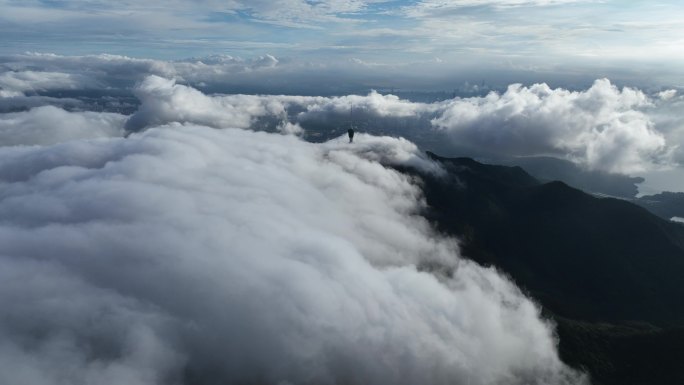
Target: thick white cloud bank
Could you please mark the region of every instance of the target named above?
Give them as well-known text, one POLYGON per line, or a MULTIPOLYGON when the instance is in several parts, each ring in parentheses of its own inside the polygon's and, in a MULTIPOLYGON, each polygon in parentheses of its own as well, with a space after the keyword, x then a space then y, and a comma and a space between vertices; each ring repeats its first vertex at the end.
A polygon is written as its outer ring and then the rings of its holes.
POLYGON ((408 141, 360 134, 350 146, 343 137, 318 146, 289 135, 173 124, 120 138, 76 140, 50 146, 0 147, 0 342, 0 383, 21 385, 66 384, 227 384, 231 383, 352 384, 563 384, 583 381, 558 360, 552 328, 540 318, 538 308, 496 272, 460 259, 455 242, 435 234, 418 214, 421 207, 420 189, 407 177, 382 164, 408 164, 432 172, 440 171, 408 141), (452 277, 418 270, 427 263, 438 263, 453 271, 452 277))
POLYGON ((457 99, 450 102, 441 114, 432 121, 434 126, 444 129, 457 141, 479 148, 487 148, 506 155, 522 156, 529 155, 552 155, 568 157, 593 169, 627 173, 642 171, 654 164, 667 162, 671 149, 667 145, 664 135, 656 130, 652 121, 642 109, 651 105, 649 99, 642 92, 628 88, 619 89, 606 80, 598 80, 587 91, 573 92, 562 89, 552 89, 543 83, 527 87, 512 84, 504 94, 492 93, 482 98, 457 99))
MULTIPOLYGON (((420 130, 438 129, 455 145, 466 150, 472 155, 495 156, 554 156, 571 160, 589 169, 631 174, 671 165, 679 158, 675 156, 684 126, 657 125, 658 119, 670 105, 675 105, 674 92, 668 91, 656 101, 640 91, 626 87, 620 90, 607 79, 600 79, 585 91, 571 91, 560 88, 553 89, 545 84, 536 84, 529 87, 510 85, 505 93, 492 92, 483 97, 455 98, 437 103, 416 103, 400 99, 392 95, 383 95, 373 92, 366 96, 350 96, 331 98, 307 104, 306 111, 297 116, 303 122, 313 119, 321 122, 333 115, 340 116, 353 105, 360 117, 416 119, 417 123, 429 119, 430 125, 414 128, 415 135, 420 137, 420 130)), ((678 116, 670 111, 666 116, 678 116)))
POLYGON ((54 89, 82 89, 86 87, 93 87, 93 84, 88 84, 88 81, 81 76, 68 73, 24 70, 22 71, 8 71, 0 74, 0 89, 9 90, 8 92, 22 92, 42 91, 54 89))
POLYGON ((231 127, 248 128, 253 124, 256 118, 264 116, 282 117, 285 113, 287 101, 306 100, 310 98, 304 97, 238 95, 218 96, 209 96, 191 87, 179 84, 174 80, 153 75, 148 77, 135 88, 134 93, 141 102, 141 106, 126 124, 128 129, 137 130, 147 127, 174 122, 199 124, 219 128, 231 127))
POLYGON ((308 127, 323 128, 339 127, 342 121, 371 122, 361 128, 370 130, 382 126, 377 132, 408 136, 419 144, 423 135, 429 135, 432 142, 449 143, 462 150, 459 155, 492 157, 499 156, 553 156, 571 160, 589 169, 632 174, 656 170, 682 163, 682 151, 681 96, 676 89, 668 89, 648 95, 636 88, 619 88, 606 79, 598 80, 585 90, 572 91, 562 88, 552 88, 542 83, 529 86, 513 85, 506 90, 479 97, 460 97, 432 103, 419 103, 373 91, 363 95, 343 95, 338 97, 234 94, 233 90, 248 84, 326 83, 310 68, 311 78, 302 75, 303 68, 293 69, 294 63, 267 55, 249 60, 228 56, 214 56, 177 61, 139 59, 113 55, 69 56, 32 53, 0 57, 0 111, 17 111, 47 104, 61 105, 82 110, 103 108, 92 95, 94 91, 111 92, 113 100, 126 94, 131 98, 117 104, 108 100, 106 110, 133 114, 126 127, 131 131, 174 122, 192 123, 217 127, 253 128, 266 119, 271 128, 287 133, 304 134, 308 127), (79 99, 54 98, 55 93, 65 89, 84 92, 79 99), (208 94, 209 90, 231 94, 208 94), (142 103, 138 107, 131 93, 142 103))
POLYGON ((338 97, 319 97, 276 95, 207 95, 194 88, 180 84, 174 80, 151 75, 136 86, 134 93, 141 103, 139 109, 132 115, 127 123, 127 128, 133 130, 174 122, 199 124, 219 128, 229 127, 250 128, 259 117, 271 117, 283 121, 285 132, 297 132, 302 129, 286 125, 297 124, 288 121, 288 109, 293 107, 305 109, 294 118, 300 123, 312 120, 326 120, 336 116, 348 117, 355 107, 357 116, 405 118, 438 110, 438 104, 413 103, 391 95, 382 95, 374 91, 365 96, 353 95, 338 97))
POLYGON ((124 136, 124 127, 127 117, 123 115, 114 113, 78 112, 69 112, 53 106, 40 106, 27 111, 12 113, 0 114, 0 146, 33 145, 49 145, 77 139, 124 136))
POLYGON ((457 98, 435 103, 415 103, 390 95, 382 95, 374 91, 365 96, 317 97, 271 95, 242 95, 208 96, 195 89, 161 77, 149 76, 134 91, 143 104, 126 125, 130 130, 172 122, 187 122, 218 127, 233 126, 247 128, 259 117, 270 117, 283 121, 283 125, 300 123, 305 130, 307 123, 325 124, 340 119, 399 119, 413 123, 413 134, 419 138, 421 131, 438 130, 456 145, 468 149, 473 155, 498 156, 554 156, 571 160, 589 169, 632 174, 668 165, 673 162, 682 127, 673 128, 666 132, 657 128, 654 118, 664 103, 675 103, 675 99, 653 100, 640 91, 629 88, 618 89, 606 79, 598 80, 586 91, 571 91, 560 88, 553 89, 543 83, 530 86, 513 85, 503 94, 493 92, 484 97, 457 98), (295 122, 288 122, 288 109, 294 107, 304 110, 294 117, 295 122))

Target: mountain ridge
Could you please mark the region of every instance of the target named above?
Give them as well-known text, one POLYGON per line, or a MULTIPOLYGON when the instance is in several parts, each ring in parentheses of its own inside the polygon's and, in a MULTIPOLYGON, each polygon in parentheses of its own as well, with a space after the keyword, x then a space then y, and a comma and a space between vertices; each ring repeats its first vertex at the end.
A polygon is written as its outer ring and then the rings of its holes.
POLYGON ((542 183, 519 167, 487 165, 468 158, 444 158, 427 151, 429 158, 442 164, 448 173, 441 177, 407 170, 419 177, 428 208, 424 214, 439 231, 460 238, 463 256, 481 264, 494 266, 508 275, 530 296, 540 304, 545 314, 556 322, 560 339, 559 349, 562 358, 572 366, 586 369, 598 384, 684 383, 684 373, 675 363, 684 358, 684 306, 684 288, 680 283, 684 270, 684 226, 662 219, 644 208, 625 200, 593 196, 559 181, 542 183), (662 349, 675 352, 675 358, 662 359, 662 349))

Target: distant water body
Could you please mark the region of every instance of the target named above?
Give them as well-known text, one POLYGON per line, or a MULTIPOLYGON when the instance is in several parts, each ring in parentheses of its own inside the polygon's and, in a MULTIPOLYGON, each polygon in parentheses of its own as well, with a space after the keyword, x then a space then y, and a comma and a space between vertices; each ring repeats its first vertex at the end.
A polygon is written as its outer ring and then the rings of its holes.
POLYGON ((637 185, 639 190, 638 197, 657 194, 664 191, 679 192, 684 192, 684 168, 680 167, 674 169, 668 170, 652 171, 638 175, 645 178, 644 182, 637 185))

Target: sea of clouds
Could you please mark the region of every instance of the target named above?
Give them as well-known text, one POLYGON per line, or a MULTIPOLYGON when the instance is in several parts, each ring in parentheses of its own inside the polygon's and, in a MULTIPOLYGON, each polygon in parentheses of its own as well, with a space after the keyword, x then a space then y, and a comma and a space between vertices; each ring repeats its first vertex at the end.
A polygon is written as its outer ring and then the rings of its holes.
MULTIPOLYGON (((572 161, 587 169, 635 175, 641 172, 677 166, 684 160, 684 153, 679 145, 684 137, 684 123, 679 112, 684 96, 676 88, 649 94, 635 88, 619 88, 606 79, 600 79, 584 90, 552 88, 545 84, 513 85, 504 90, 477 97, 458 97, 430 103, 416 102, 372 91, 365 95, 309 96, 234 93, 246 84, 278 84, 278 79, 299 79, 299 73, 308 69, 294 68, 269 55, 248 60, 227 56, 215 56, 170 62, 110 55, 84 56, 77 57, 30 53, 0 58, 0 112, 15 112, 49 104, 70 111, 94 110, 133 115, 126 123, 125 130, 134 131, 169 122, 193 123, 215 127, 257 128, 266 125, 272 129, 303 134, 338 127, 352 120, 366 123, 361 129, 371 132, 403 135, 423 147, 431 141, 449 145, 470 156, 490 157, 552 156, 572 161), (219 90, 215 94, 200 90, 219 90)), ((320 76, 312 76, 311 83, 320 82, 320 76)), ((333 131, 326 139, 339 135, 333 131)))
POLYGON ((216 383, 377 384, 452 383, 466 380, 473 384, 576 383, 581 379, 558 360, 552 327, 540 317, 538 308, 497 272, 460 259, 456 242, 436 234, 419 214, 422 204, 420 189, 409 178, 384 165, 401 164, 439 173, 439 167, 422 157, 412 143, 398 139, 360 135, 356 146, 341 138, 318 146, 289 135, 173 124, 118 138, 83 139, 43 146, 7 146, 0 149, 0 271, 2 275, 0 334, 0 380, 14 384, 211 384, 216 383), (429 273, 420 267, 440 265, 449 273, 429 273))
POLYGON ((335 133, 317 144, 306 140, 308 127, 347 118, 351 103, 360 116, 375 119, 410 119, 447 141, 466 142, 470 147, 516 155, 552 154, 600 169, 625 172, 677 161, 678 122, 662 112, 682 101, 674 90, 655 97, 601 80, 585 91, 514 85, 503 93, 423 104, 377 93, 332 97, 277 95, 209 94, 200 91, 202 81, 278 69, 276 58, 165 62, 102 55, 82 57, 29 54, 3 58, 0 70, 0 306, 0 382, 11 384, 223 384, 227 383, 308 384, 580 384, 585 378, 559 361, 553 326, 540 316, 540 309, 497 271, 460 258, 457 241, 436 233, 421 215, 424 205, 419 181, 395 170, 395 165, 443 176, 442 168, 425 157, 416 144, 401 138, 358 133, 353 144, 335 133), (138 102, 116 102, 128 91, 138 102), (254 128, 265 119, 273 123, 264 130, 254 128), (127 114, 111 106, 131 108, 127 114))

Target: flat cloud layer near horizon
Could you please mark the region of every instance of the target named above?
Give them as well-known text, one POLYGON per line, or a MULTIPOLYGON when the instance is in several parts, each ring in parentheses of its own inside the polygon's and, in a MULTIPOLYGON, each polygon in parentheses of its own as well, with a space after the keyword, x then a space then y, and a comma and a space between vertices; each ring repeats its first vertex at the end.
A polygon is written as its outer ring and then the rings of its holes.
POLYGON ((323 144, 310 144, 290 135, 172 124, 122 138, 73 140, 49 146, 0 147, 0 275, 0 305, 0 382, 16 384, 196 384, 253 382, 307 384, 357 383, 362 384, 445 384, 463 380, 473 384, 581 384, 582 379, 558 361, 552 327, 540 318, 539 309, 498 273, 459 258, 455 241, 441 237, 418 215, 422 205, 420 190, 409 178, 383 165, 405 164, 438 174, 439 167, 421 156, 414 145, 404 140, 360 134, 352 146, 342 137, 323 144), (452 277, 418 270, 424 264, 445 266, 452 277))

